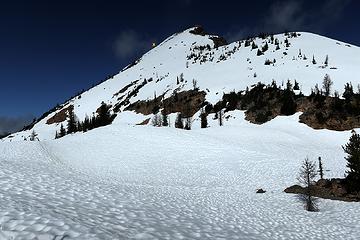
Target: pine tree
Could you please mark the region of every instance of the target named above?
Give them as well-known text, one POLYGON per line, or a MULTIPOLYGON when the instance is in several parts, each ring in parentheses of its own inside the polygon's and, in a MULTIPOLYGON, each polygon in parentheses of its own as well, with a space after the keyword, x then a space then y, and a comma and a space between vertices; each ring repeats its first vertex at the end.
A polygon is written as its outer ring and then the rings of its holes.
POLYGON ((84 120, 82 124, 82 128, 84 129, 82 129, 85 133, 88 129, 89 130, 90 125, 90 121, 88 116, 86 115, 84 120))
POLYGON ((223 126, 223 111, 221 110, 218 112, 219 126, 223 126))
POLYGON ((156 127, 161 127, 162 125, 161 116, 160 118, 159 114, 155 114, 152 119, 152 125, 156 127))
POLYGON ((347 180, 349 181, 351 189, 358 190, 360 190, 360 135, 353 131, 348 143, 344 146, 343 145, 343 150, 347 155, 345 158, 347 162, 347 168, 350 169, 346 172, 348 173, 347 180))
POLYGON ((328 62, 329 60, 328 55, 326 55, 325 62, 324 61, 325 66, 328 66, 328 62))
POLYGON ((273 78, 271 85, 272 88, 277 89, 277 85, 275 80, 273 78))
POLYGON ((62 123, 60 126, 60 129, 59 138, 64 137, 66 135, 66 131, 62 123))
POLYGON ((252 49, 254 49, 258 48, 258 47, 253 40, 252 45, 252 49))
POLYGON ((300 90, 299 83, 295 80, 294 86, 293 90, 300 90))
POLYGON ((83 131, 83 124, 79 121, 77 121, 77 131, 83 131))
POLYGON ((183 123, 182 114, 180 113, 178 113, 175 121, 175 128, 178 128, 183 129, 184 127, 183 123))
POLYGON ((314 54, 313 56, 312 63, 315 65, 317 63, 315 59, 314 54))
POLYGON ((198 80, 193 79, 192 83, 193 85, 193 90, 198 90, 197 81, 198 80))
POLYGON ((67 124, 67 133, 69 134, 74 133, 78 130, 76 130, 77 125, 76 123, 75 116, 73 108, 70 108, 68 114, 69 114, 67 124))
POLYGON ((318 158, 319 164, 319 172, 318 170, 321 179, 323 179, 324 174, 323 171, 323 166, 321 157, 318 158))
POLYGON ((333 83, 329 75, 327 74, 326 74, 323 80, 323 87, 325 95, 325 96, 329 96, 331 92, 331 87, 333 84, 333 83))
POLYGON ((345 89, 343 95, 344 99, 345 97, 346 102, 350 102, 350 101, 354 94, 353 89, 353 87, 351 83, 346 83, 345 85, 345 89))
POLYGON ((306 157, 300 169, 298 180, 300 184, 304 185, 306 190, 304 194, 300 195, 300 200, 304 203, 306 211, 318 211, 317 205, 316 202, 316 198, 314 198, 311 189, 315 182, 316 175, 316 165, 307 158, 306 157))
POLYGON ((294 99, 294 93, 292 89, 292 85, 290 81, 287 82, 287 87, 284 92, 282 98, 282 105, 280 111, 282 115, 284 115, 288 116, 294 114, 296 111, 297 105, 294 99))
POLYGON ((168 117, 165 110, 163 110, 162 113, 162 126, 166 126, 165 127, 169 126, 168 117))
POLYGON ((56 139, 60 138, 59 137, 58 131, 56 129, 55 138, 56 139))
POLYGON ((184 129, 187 130, 191 130, 192 124, 192 117, 188 116, 185 121, 185 125, 184 129))
POLYGON ((262 52, 266 52, 268 49, 268 43, 266 42, 264 46, 262 48, 262 52))
POLYGON ((109 125, 113 120, 113 117, 110 112, 110 108, 111 106, 106 104, 103 102, 102 102, 100 107, 98 111, 98 115, 96 119, 97 124, 96 124, 98 127, 103 126, 109 125))
POLYGON ((293 87, 291 82, 288 78, 286 86, 286 90, 291 91, 293 91, 293 87))
POLYGON ((298 181, 303 185, 305 185, 305 187, 311 187, 313 184, 314 186, 316 175, 316 167, 315 163, 311 161, 307 158, 305 158, 301 167, 300 172, 298 177, 298 181))
POLYGON ((202 107, 200 116, 201 120, 201 128, 206 128, 208 127, 207 116, 207 115, 206 113, 203 109, 202 107))
POLYGON ((34 129, 31 133, 30 137, 30 141, 35 141, 37 138, 37 134, 34 129))

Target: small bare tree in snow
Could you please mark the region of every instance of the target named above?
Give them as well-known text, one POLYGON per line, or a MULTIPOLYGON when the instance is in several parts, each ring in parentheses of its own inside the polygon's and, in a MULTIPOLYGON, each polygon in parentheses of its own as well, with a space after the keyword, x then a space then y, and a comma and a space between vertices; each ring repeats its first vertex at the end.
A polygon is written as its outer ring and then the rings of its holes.
POLYGON ((314 212, 314 211, 318 211, 317 203, 317 199, 313 196, 312 187, 315 183, 315 179, 317 175, 317 172, 315 163, 311 161, 307 158, 305 158, 300 169, 298 180, 305 188, 305 192, 304 193, 299 195, 299 199, 303 202, 306 210, 314 212))

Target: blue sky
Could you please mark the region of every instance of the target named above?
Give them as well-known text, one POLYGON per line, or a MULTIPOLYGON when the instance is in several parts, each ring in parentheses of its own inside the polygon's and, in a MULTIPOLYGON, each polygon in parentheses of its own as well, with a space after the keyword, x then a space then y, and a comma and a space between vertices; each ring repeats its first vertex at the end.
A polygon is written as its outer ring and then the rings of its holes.
POLYGON ((21 125, 67 99, 83 89, 87 89, 109 75, 118 71, 150 48, 153 41, 160 41, 172 34, 194 25, 202 25, 208 32, 222 35, 231 42, 260 32, 310 31, 360 46, 360 36, 357 16, 360 10, 360 2, 352 0, 307 1, 283 0, 275 1, 267 0, 235 1, 226 0, 218 1, 185 0, 165 1, 86 1, 82 0, 74 1, 15 0, 13 1, 2 1, 0 5, 0 72, 1 93, 0 98, 0 132, 7 130, 13 131, 15 126, 21 125))

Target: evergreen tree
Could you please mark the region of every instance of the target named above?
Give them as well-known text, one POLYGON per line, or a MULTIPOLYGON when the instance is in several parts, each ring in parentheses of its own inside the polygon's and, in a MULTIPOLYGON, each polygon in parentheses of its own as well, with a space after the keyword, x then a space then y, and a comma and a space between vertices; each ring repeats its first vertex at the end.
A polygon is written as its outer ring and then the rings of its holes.
POLYGON ((353 89, 353 87, 351 83, 346 83, 345 85, 345 89, 343 95, 343 96, 346 101, 346 102, 350 102, 350 101, 354 94, 353 89))
POLYGON ((254 49, 258 48, 258 47, 253 40, 252 45, 252 49, 254 49))
POLYGON ((89 130, 90 126, 90 121, 88 116, 86 115, 84 120, 82 124, 82 131, 87 132, 85 131, 89 130))
POLYGON ((295 79, 294 88, 292 89, 296 90, 300 90, 299 84, 295 79))
POLYGON ((326 55, 325 62, 324 61, 325 66, 328 66, 328 62, 329 60, 328 55, 326 55))
POLYGON ((324 174, 323 171, 323 166, 321 157, 318 158, 319 164, 319 172, 318 170, 321 179, 323 179, 324 174))
POLYGON ((56 129, 55 138, 56 139, 60 138, 59 137, 58 131, 56 129))
POLYGON ((343 147, 344 152, 348 155, 345 158, 347 162, 347 166, 349 170, 346 172, 348 173, 347 180, 348 180, 350 185, 349 187, 353 190, 360 190, 360 135, 353 131, 348 143, 344 146, 343 147))
POLYGON ((168 117, 165 110, 163 110, 162 113, 162 126, 166 126, 165 127, 169 126, 168 117))
POLYGON ((296 110, 297 105, 294 99, 294 93, 292 90, 292 86, 290 81, 288 81, 286 90, 284 92, 282 98, 282 105, 280 111, 282 115, 284 115, 288 116, 293 114, 297 111, 296 110))
POLYGON ((304 203, 306 211, 318 211, 317 205, 316 202, 316 198, 314 198, 311 189, 315 182, 316 175, 316 165, 307 158, 306 157, 302 165, 299 173, 298 180, 305 188, 306 190, 304 194, 300 195, 300 200, 304 203))
POLYGON ((314 54, 313 56, 312 63, 315 65, 317 63, 315 59, 314 54))
POLYGON ((221 110, 218 112, 219 126, 223 126, 223 111, 221 110))
POLYGON ((68 112, 69 116, 68 115, 67 128, 67 132, 68 134, 75 133, 77 130, 77 126, 74 112, 73 108, 70 108, 68 112))
POLYGON ((314 93, 314 94, 318 96, 319 95, 322 93, 320 92, 318 84, 315 84, 314 93))
POLYGON ((62 123, 60 126, 60 129, 59 138, 64 137, 66 135, 66 131, 62 123))
POLYGON ((258 56, 264 55, 263 54, 263 52, 259 49, 258 48, 257 55, 258 56))
POLYGON ((175 128, 179 128, 182 129, 184 128, 182 114, 180 113, 178 113, 175 121, 175 128))
POLYGON ((89 130, 91 130, 98 127, 97 119, 94 113, 90 120, 90 126, 89 130))
POLYGON ((104 126, 108 125, 113 121, 113 117, 110 112, 110 108, 111 106, 106 104, 103 102, 102 102, 100 107, 98 111, 98 115, 96 119, 96 126, 101 127, 99 126, 104 126))
POLYGON ((277 85, 275 80, 273 78, 271 85, 272 88, 277 89, 277 85))
POLYGON ((262 52, 266 52, 268 49, 268 43, 266 42, 264 46, 262 48, 262 52))
POLYGON ((152 119, 152 125, 156 127, 161 127, 162 125, 161 116, 160 118, 159 114, 155 114, 153 118, 152 119))
POLYGON ((31 133, 30 137, 30 141, 35 141, 37 138, 37 134, 34 129, 31 133))
POLYGON ((202 107, 200 116, 201 120, 201 128, 206 128, 208 127, 207 116, 207 115, 206 113, 203 109, 202 107))
POLYGON ((293 87, 291 82, 288 78, 286 86, 286 90, 291 91, 289 92, 293 91, 293 87))
POLYGON ((83 124, 79 121, 77 121, 77 131, 83 131, 83 124))
POLYGON ((323 80, 323 87, 325 95, 325 96, 329 96, 331 92, 331 87, 333 84, 333 83, 329 75, 327 74, 326 74, 323 80))
POLYGON ((197 80, 193 79, 192 83, 193 85, 193 90, 198 90, 199 89, 197 85, 197 80))
POLYGON ((192 117, 188 116, 185 121, 185 125, 184 129, 187 130, 191 130, 192 124, 192 117))

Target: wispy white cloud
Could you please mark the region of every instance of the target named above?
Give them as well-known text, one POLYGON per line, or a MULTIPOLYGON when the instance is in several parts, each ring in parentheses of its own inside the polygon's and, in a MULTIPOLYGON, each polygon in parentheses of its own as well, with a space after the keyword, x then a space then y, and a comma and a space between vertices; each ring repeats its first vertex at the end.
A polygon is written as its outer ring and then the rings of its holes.
POLYGON ((115 41, 114 45, 114 49, 116 56, 123 59, 127 59, 132 57, 138 54, 143 52, 147 49, 149 49, 151 45, 151 41, 146 40, 142 35, 133 30, 126 30, 122 32, 121 32, 115 41))
POLYGON ((273 4, 270 8, 269 13, 264 19, 264 24, 266 29, 272 29, 272 31, 281 31, 287 29, 297 29, 303 27, 306 23, 308 16, 308 12, 304 8, 302 1, 288 0, 290 1, 278 1, 273 4))
POLYGON ((314 31, 321 31, 328 28, 338 19, 342 16, 346 7, 350 4, 352 0, 331 0, 325 1, 315 7, 309 3, 302 0, 291 0, 287 1, 275 1, 270 8, 269 13, 263 20, 266 28, 273 31, 294 30, 311 29, 314 31))

